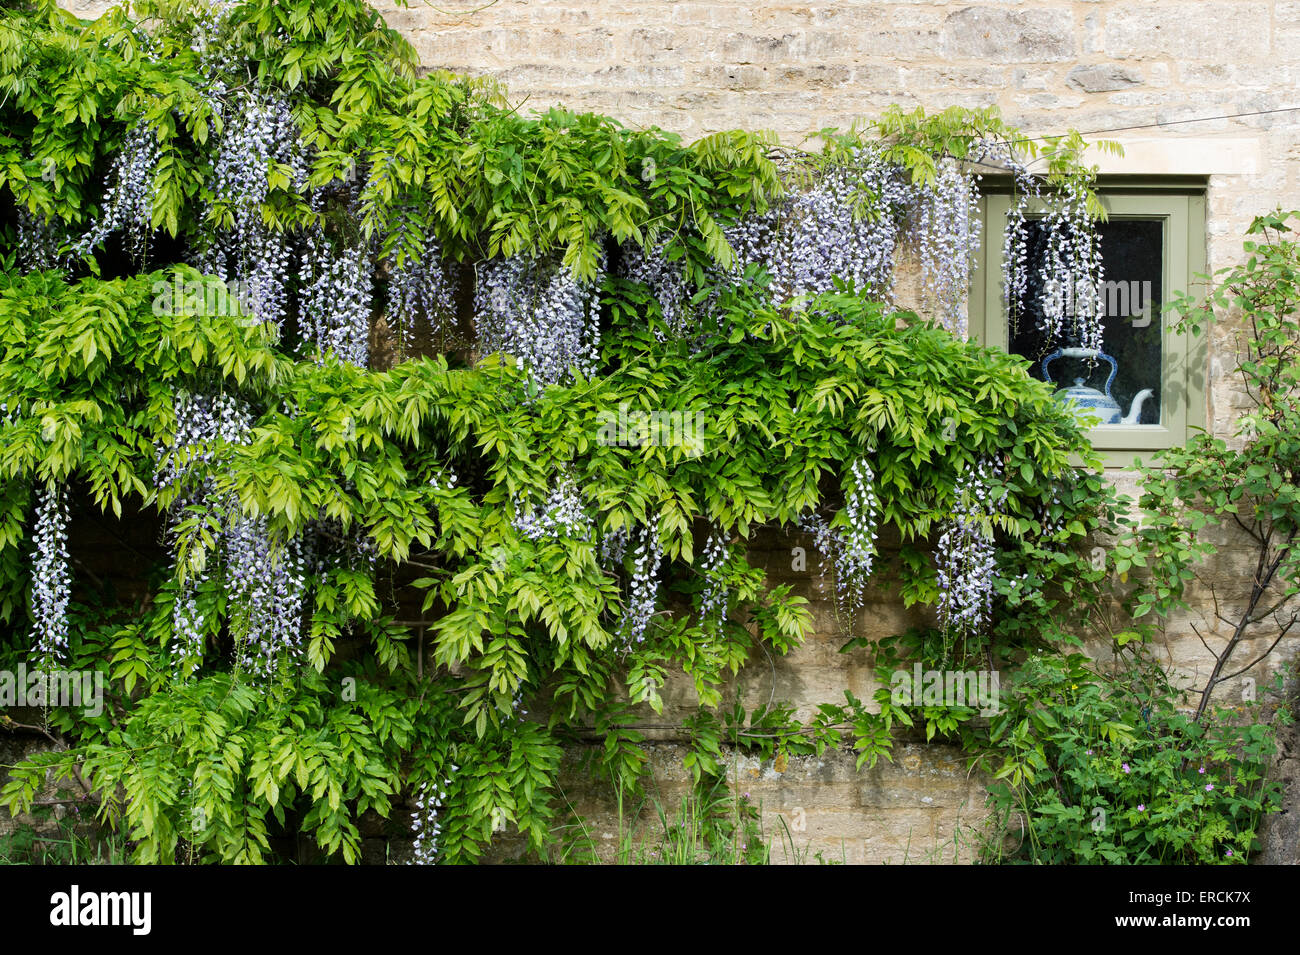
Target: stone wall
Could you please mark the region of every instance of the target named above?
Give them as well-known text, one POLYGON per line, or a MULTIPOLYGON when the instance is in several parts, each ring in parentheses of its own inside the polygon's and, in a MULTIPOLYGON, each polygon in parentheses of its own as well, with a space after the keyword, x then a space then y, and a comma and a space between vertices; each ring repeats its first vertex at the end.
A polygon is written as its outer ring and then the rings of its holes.
MULTIPOLYGON (((414 43, 424 66, 499 78, 524 110, 555 106, 609 113, 630 126, 658 126, 691 140, 732 126, 772 130, 793 146, 828 126, 847 127, 888 107, 998 106, 1008 120, 1034 135, 1099 130, 1126 146, 1125 158, 1101 157, 1107 175, 1206 176, 1209 265, 1220 269, 1239 255, 1241 233, 1254 215, 1278 205, 1300 209, 1300 111, 1193 122, 1188 120, 1300 107, 1300 0, 1134 3, 1129 0, 912 0, 908 2, 763 2, 759 0, 605 0, 585 3, 545 0, 423 4, 378 3, 383 14, 414 43)), ((794 760, 782 768, 737 763, 737 779, 765 806, 767 834, 779 832, 775 813, 804 819, 797 855, 810 847, 853 862, 950 860, 962 826, 977 824, 983 796, 958 755, 944 747, 905 744, 894 762, 857 774, 847 756, 794 760)), ((819 579, 804 574, 799 586, 814 602, 815 632, 803 649, 743 676, 747 702, 771 695, 796 702, 804 713, 821 701, 840 701, 845 688, 866 699, 874 689, 863 653, 839 654, 844 638, 819 579)), ((1212 334, 1206 418, 1215 434, 1229 437, 1243 398, 1229 376, 1231 327, 1212 334)), ((1195 615, 1171 622, 1162 649, 1169 664, 1192 681, 1207 675, 1212 661, 1192 631, 1195 615)), ((1249 577, 1244 540, 1225 538, 1223 555, 1206 575, 1230 610, 1249 577)), ((881 599, 862 613, 853 630, 872 637, 897 632, 918 619, 894 601, 881 599)), ((575 805, 595 810, 591 828, 602 835, 618 831, 607 796, 574 774, 575 805)), ((657 778, 669 798, 684 792, 678 749, 668 738, 652 746, 657 778)), ((790 578, 789 540, 759 555, 776 577, 790 578)), ((691 705, 690 692, 679 687, 669 702, 678 713, 691 705)), ((106 3, 68 2, 82 16, 96 15, 106 3)), ((1262 638, 1235 658, 1246 661, 1263 648, 1262 638)), ((1208 608, 1208 591, 1200 587, 1196 598, 1208 608)), ((1279 658, 1295 656, 1294 637, 1279 658)))

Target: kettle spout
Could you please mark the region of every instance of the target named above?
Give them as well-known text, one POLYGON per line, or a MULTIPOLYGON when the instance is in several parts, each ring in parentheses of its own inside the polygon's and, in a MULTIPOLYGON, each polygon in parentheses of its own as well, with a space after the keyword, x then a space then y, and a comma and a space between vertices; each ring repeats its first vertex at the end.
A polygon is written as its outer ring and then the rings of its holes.
POLYGON ((1153 389, 1143 389, 1137 393, 1133 401, 1129 414, 1122 419, 1120 423, 1127 425, 1137 424, 1139 421, 1143 405, 1146 400, 1154 395, 1153 389))

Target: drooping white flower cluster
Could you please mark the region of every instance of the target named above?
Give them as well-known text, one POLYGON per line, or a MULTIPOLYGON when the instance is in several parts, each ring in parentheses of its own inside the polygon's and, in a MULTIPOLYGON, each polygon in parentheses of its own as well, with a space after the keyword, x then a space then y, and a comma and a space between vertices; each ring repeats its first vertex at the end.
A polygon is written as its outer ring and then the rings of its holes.
POLYGON ((450 465, 443 469, 441 474, 436 473, 429 479, 429 485, 434 491, 450 490, 456 487, 459 479, 459 477, 454 469, 450 465))
POLYGON ((303 282, 299 297, 299 319, 302 336, 325 352, 332 352, 344 361, 360 367, 368 365, 373 271, 371 257, 363 245, 335 249, 318 229, 307 234, 303 256, 303 282))
POLYGON ((599 556, 601 565, 608 568, 622 563, 629 541, 628 529, 624 526, 604 535, 600 541, 599 556))
POLYGON ((61 257, 60 253, 61 247, 60 232, 52 223, 31 213, 23 204, 19 203, 16 211, 18 267, 22 273, 59 267, 61 257))
POLYGON ((852 483, 846 495, 844 509, 848 522, 840 537, 842 545, 837 562, 837 578, 843 578, 847 602, 854 612, 861 607, 867 582, 873 569, 876 545, 878 514, 874 487, 875 475, 866 458, 858 458, 851 467, 850 474, 852 483))
POLYGON ((655 526, 638 527, 633 533, 637 542, 633 550, 633 567, 627 602, 616 632, 620 647, 625 651, 644 641, 646 631, 656 609, 659 580, 659 567, 664 553, 655 526))
POLYGON ((1083 348, 1102 350, 1104 307, 1102 291, 1103 267, 1098 234, 1092 226, 1085 194, 1075 181, 1071 180, 1040 224, 1046 234, 1046 247, 1043 259, 1041 303, 1043 331, 1051 342, 1064 342, 1083 348))
POLYGON ((810 184, 794 191, 765 214, 748 216, 726 230, 726 238, 737 254, 733 272, 738 276, 748 264, 760 264, 770 273, 773 300, 781 303, 794 296, 831 291, 836 277, 849 281, 860 291, 869 291, 887 301, 892 293, 894 262, 902 221, 914 194, 905 171, 888 160, 881 148, 868 145, 853 148, 846 162, 832 163, 815 172, 810 184))
MULTIPOLYGON (((156 486, 180 489, 171 509, 170 536, 176 536, 181 519, 196 514, 218 529, 216 547, 224 558, 223 586, 238 647, 238 664, 253 676, 266 676, 283 654, 291 658, 299 654, 306 597, 306 576, 314 561, 311 535, 301 535, 284 544, 277 544, 265 519, 245 516, 236 497, 219 495, 210 476, 194 481, 199 466, 213 462, 220 443, 247 444, 253 421, 251 410, 234 396, 179 393, 175 396, 176 428, 174 440, 157 448, 156 486)), ((173 608, 173 660, 178 674, 185 677, 201 662, 206 623, 198 601, 199 590, 211 581, 213 561, 206 555, 186 568, 173 608)))
POLYGON ((834 564, 834 556, 837 550, 837 536, 824 516, 816 512, 812 512, 800 518, 797 527, 803 532, 813 536, 813 546, 820 556, 818 591, 825 591, 821 580, 828 576, 834 564))
MULTIPOLYGON (((171 507, 170 535, 174 536, 179 523, 189 510, 223 523, 228 506, 219 500, 209 476, 196 484, 190 480, 197 468, 212 463, 218 442, 239 443, 245 441, 252 424, 251 412, 237 399, 223 393, 209 395, 181 391, 174 396, 176 431, 172 444, 156 446, 155 484, 159 489, 177 487, 180 492, 171 507)), ((173 605, 172 658, 176 675, 186 676, 201 662, 207 621, 198 602, 198 592, 212 580, 210 564, 205 558, 199 568, 188 567, 173 605)))
POLYGON ((115 160, 109 178, 111 182, 104 195, 99 216, 73 248, 78 255, 86 255, 113 233, 120 230, 126 234, 128 249, 137 259, 144 254, 150 232, 157 170, 161 154, 157 131, 152 125, 142 121, 129 131, 115 160))
MULTIPOLYGON (((690 286, 682 260, 669 261, 666 255, 666 242, 661 242, 647 251, 635 242, 628 242, 623 245, 622 271, 629 280, 645 284, 659 305, 664 324, 670 334, 680 337, 690 332, 690 286)), ((662 338, 664 333, 656 329, 656 334, 662 338)))
POLYGON ((726 617, 728 605, 728 586, 722 572, 730 556, 729 539, 720 526, 715 525, 710 528, 701 556, 701 568, 705 583, 700 599, 700 627, 705 628, 712 627, 719 628, 726 617))
POLYGON ((223 74, 230 74, 237 64, 236 56, 230 44, 222 42, 230 16, 237 4, 234 0, 209 0, 206 4, 194 6, 194 30, 190 45, 192 50, 198 54, 200 74, 207 77, 223 74))
MULTIPOLYGON (((422 319, 427 322, 435 335, 447 330, 455 314, 455 286, 449 277, 440 244, 434 234, 430 233, 425 236, 419 255, 407 255, 401 265, 390 259, 387 298, 387 317, 396 326, 404 353, 410 351, 416 323, 422 319)), ((410 224, 401 219, 397 231, 402 234, 410 230, 410 224)))
POLYGON ((973 161, 1002 167, 1013 175, 1014 190, 1003 240, 1003 303, 1015 331, 1021 305, 1028 298, 1031 287, 1030 264, 1030 229, 1044 229, 1047 244, 1042 267, 1034 285, 1039 289, 1040 329, 1050 344, 1060 343, 1101 350, 1102 344, 1102 266, 1098 236, 1081 183, 1070 178, 1061 192, 1045 194, 1040 182, 1007 144, 984 139, 973 149, 973 161), (1048 213, 1039 219, 1031 219, 1028 212, 1033 201, 1045 202, 1048 213))
POLYGON ((990 139, 981 139, 972 146, 970 157, 971 162, 982 166, 1004 170, 1013 177, 1012 200, 1003 237, 1003 306, 1012 315, 1016 305, 1025 295, 1028 287, 1027 213, 1032 200, 1042 197, 1038 181, 1008 143, 990 139))
POLYGON ((209 246, 197 253, 195 264, 206 273, 243 284, 253 318, 280 328, 286 313, 291 255, 289 237, 264 223, 262 207, 270 192, 270 175, 275 163, 289 166, 292 186, 302 192, 306 187, 309 170, 306 153, 290 111, 288 100, 280 93, 255 87, 228 92, 222 79, 213 78, 208 101, 224 126, 217 144, 210 183, 214 204, 222 204, 230 214, 231 228, 218 229, 209 246))
POLYGON ((68 647, 68 621, 67 614, 71 593, 71 579, 67 543, 69 516, 66 485, 60 483, 53 488, 39 487, 36 496, 31 602, 36 638, 35 655, 42 666, 58 664, 66 659, 68 647))
POLYGON ((174 599, 172 617, 172 640, 171 644, 173 672, 178 677, 186 677, 200 665, 203 656, 207 619, 198 603, 199 590, 209 583, 211 579, 205 564, 203 571, 189 573, 174 599))
MULTIPOLYGON (((253 422, 251 412, 242 401, 224 393, 208 394, 179 391, 174 395, 175 433, 172 442, 155 446, 155 484, 160 489, 187 482, 196 465, 212 463, 217 442, 238 443, 244 442, 253 422)), ((202 491, 211 486, 209 480, 202 491)))
MULTIPOLYGON (((432 865, 436 863, 439 851, 439 841, 442 831, 439 814, 447 797, 447 789, 451 784, 451 779, 447 778, 440 783, 425 783, 418 792, 415 802, 417 810, 412 816, 412 830, 414 835, 412 860, 407 864, 422 865, 432 865)), ((458 771, 458 767, 453 764, 450 768, 453 774, 458 771)))
POLYGON ((300 655, 306 592, 306 572, 312 561, 310 537, 297 535, 282 546, 276 546, 264 518, 250 518, 241 514, 234 518, 226 533, 226 582, 239 650, 239 665, 252 675, 262 677, 271 675, 280 659, 292 660, 300 655))
POLYGON ((867 585, 873 569, 878 531, 878 506, 874 488, 874 472, 865 458, 858 458, 850 468, 851 484, 846 493, 843 511, 845 523, 835 528, 823 515, 813 512, 800 522, 800 528, 813 536, 815 547, 822 556, 822 575, 826 576, 830 567, 834 568, 836 587, 836 602, 841 612, 851 616, 857 613, 864 605, 867 585))
POLYGON ((979 218, 977 214, 979 199, 978 178, 963 169, 955 159, 947 156, 938 163, 934 183, 915 188, 911 220, 912 240, 919 251, 924 289, 936 309, 937 317, 950 332, 963 339, 967 337, 966 304, 973 264, 980 248, 979 218))
POLYGON ((566 269, 532 257, 518 256, 479 264, 474 299, 477 330, 483 353, 505 352, 518 358, 534 380, 546 384, 568 381, 573 370, 590 377, 598 365, 599 324, 597 283, 580 282, 566 269))
POLYGON ((991 487, 1001 476, 1001 468, 988 459, 962 473, 955 490, 953 516, 943 523, 936 554, 939 600, 937 609, 940 623, 947 634, 963 636, 978 633, 990 623, 997 565, 995 545, 988 524, 996 504, 991 487))
POLYGON ((514 503, 513 527, 523 536, 534 541, 563 538, 590 541, 594 534, 595 524, 587 509, 587 505, 572 478, 565 476, 555 483, 545 501, 540 507, 530 508, 518 499, 514 503))

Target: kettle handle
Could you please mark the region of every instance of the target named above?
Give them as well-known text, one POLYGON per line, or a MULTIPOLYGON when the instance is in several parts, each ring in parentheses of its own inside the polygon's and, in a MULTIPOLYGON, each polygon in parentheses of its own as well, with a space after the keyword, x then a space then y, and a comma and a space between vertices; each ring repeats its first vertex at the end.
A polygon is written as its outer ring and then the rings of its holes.
POLYGON ((1111 386, 1118 371, 1117 361, 1112 357, 1098 349, 1086 348, 1072 348, 1058 348, 1043 359, 1040 367, 1046 382, 1055 384, 1048 371, 1049 363, 1059 357, 1094 358, 1103 358, 1111 364, 1111 371, 1103 391, 1107 396, 1111 396, 1111 386))

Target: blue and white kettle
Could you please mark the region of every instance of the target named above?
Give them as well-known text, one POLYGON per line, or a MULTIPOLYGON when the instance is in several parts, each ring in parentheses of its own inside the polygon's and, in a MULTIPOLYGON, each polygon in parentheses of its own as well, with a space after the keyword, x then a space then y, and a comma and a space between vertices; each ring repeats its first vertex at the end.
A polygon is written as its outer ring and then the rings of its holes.
POLYGON ((1059 390, 1068 399, 1073 400, 1078 410, 1085 413, 1090 412, 1101 418, 1103 424, 1116 424, 1133 425, 1139 423, 1143 403, 1155 394, 1152 389, 1141 389, 1134 398, 1128 414, 1123 416, 1123 410, 1111 394, 1111 386, 1118 370, 1117 360, 1097 349, 1073 347, 1059 348, 1044 358, 1041 364, 1041 368, 1045 382, 1054 383, 1048 371, 1048 364, 1060 356, 1085 359, 1100 358, 1110 363, 1111 370, 1103 392, 1084 385, 1084 377, 1076 378, 1073 386, 1059 390))

